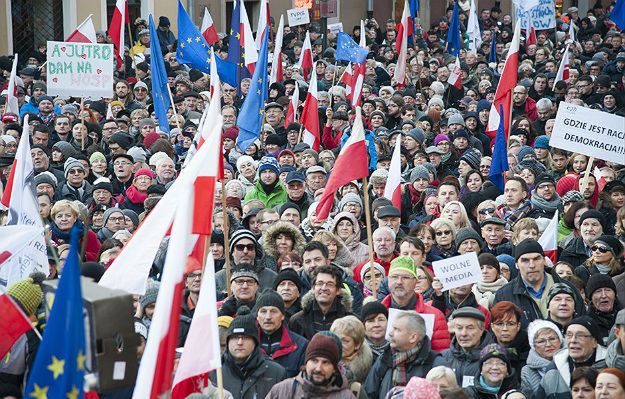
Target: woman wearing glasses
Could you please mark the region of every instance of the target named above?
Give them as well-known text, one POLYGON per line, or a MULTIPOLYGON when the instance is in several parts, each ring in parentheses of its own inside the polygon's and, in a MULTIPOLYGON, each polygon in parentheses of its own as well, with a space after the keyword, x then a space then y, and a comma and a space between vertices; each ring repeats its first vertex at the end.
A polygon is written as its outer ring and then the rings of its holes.
POLYGON ((522 368, 525 364, 531 348, 528 342, 528 336, 526 331, 521 329, 521 323, 522 309, 510 301, 500 301, 493 306, 490 311, 491 321, 491 330, 497 343, 507 349, 508 357, 513 369, 514 377, 515 382, 520 382, 520 373, 522 368))
POLYGON ((621 274, 624 268, 622 264, 619 260, 623 251, 623 245, 615 236, 602 235, 596 240, 591 248, 592 252, 591 257, 575 269, 574 273, 585 282, 593 275, 598 273, 607 274, 612 277, 621 274))
POLYGON ((521 389, 529 398, 533 393, 535 388, 538 387, 546 371, 547 367, 551 364, 554 354, 561 349, 563 341, 562 335, 558 327, 554 323, 544 320, 536 320, 528 325, 528 339, 531 348, 525 365, 521 370, 521 389))
POLYGON ((456 228, 453 222, 447 219, 440 218, 433 221, 431 225, 435 232, 435 243, 434 249, 435 253, 445 259, 455 256, 457 253, 454 243, 456 232, 456 228))

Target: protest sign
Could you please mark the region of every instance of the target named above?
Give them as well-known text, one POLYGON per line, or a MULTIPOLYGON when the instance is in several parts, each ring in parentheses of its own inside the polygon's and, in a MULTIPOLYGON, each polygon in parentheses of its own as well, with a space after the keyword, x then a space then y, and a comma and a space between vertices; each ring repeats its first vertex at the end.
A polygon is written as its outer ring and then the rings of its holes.
POLYGON ((599 159, 625 165, 625 118, 608 113, 564 102, 560 102, 550 141, 550 146, 573 152, 582 154, 599 159))
POLYGON ((5 292, 8 287, 15 283, 25 279, 33 272, 42 272, 47 276, 49 272, 46 247, 42 244, 44 231, 42 227, 22 225, 0 226, 0 237, 4 237, 0 242, 0 293, 5 292))
POLYGON ((67 42, 47 41, 47 85, 48 95, 68 97, 80 97, 91 96, 96 98, 103 97, 109 98, 113 97, 113 77, 115 57, 113 53, 113 44, 100 44, 67 42))
POLYGON ((339 23, 328 24, 328 31, 329 31, 334 34, 338 34, 338 32, 340 32, 344 30, 343 25, 341 22, 337 22, 339 23))
POLYGON ((461 286, 481 281, 481 272, 477 254, 473 252, 457 256, 432 263, 433 269, 436 276, 443 286, 444 291, 461 286))
POLYGON ((540 4, 529 11, 516 6, 516 20, 521 22, 521 29, 527 29, 528 13, 532 12, 532 19, 535 30, 542 30, 555 28, 556 24, 555 0, 540 0, 540 4))
MULTIPOLYGON (((399 314, 404 313, 410 313, 410 312, 414 313, 414 311, 409 311, 397 309, 390 308, 389 311, 386 333, 385 335, 387 340, 390 338, 389 334, 392 329, 392 325, 394 320, 396 319, 399 314)), ((429 314, 417 313, 424 319, 426 327, 426 335, 431 338, 433 333, 434 324, 435 318, 435 314, 429 314)))
POLYGON ((310 23, 309 13, 308 9, 304 8, 296 8, 294 9, 287 10, 287 14, 289 26, 293 27, 310 23))

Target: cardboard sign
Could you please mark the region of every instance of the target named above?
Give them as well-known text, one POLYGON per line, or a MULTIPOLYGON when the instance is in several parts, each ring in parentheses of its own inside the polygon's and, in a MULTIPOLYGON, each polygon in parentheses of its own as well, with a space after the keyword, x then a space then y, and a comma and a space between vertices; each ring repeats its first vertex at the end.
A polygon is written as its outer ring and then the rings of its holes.
MULTIPOLYGON (((392 324, 399 314, 404 313, 416 313, 413 311, 408 311, 390 308, 389 311, 389 315, 387 325, 386 335, 385 336, 388 341, 390 337, 390 332, 392 329, 392 324)), ((431 314, 427 314, 417 313, 424 319, 426 327, 426 335, 430 338, 432 338, 433 331, 434 325, 435 315, 431 314)))
POLYGON ((532 12, 532 19, 535 30, 542 30, 555 28, 556 23, 555 0, 540 0, 540 4, 529 11, 516 6, 516 20, 521 22, 521 29, 527 29, 528 13, 532 12))
POLYGON ((328 31, 334 34, 338 34, 338 32, 344 31, 343 24, 340 22, 337 23, 332 24, 328 24, 327 29, 328 27, 328 31))
POLYGON ((477 255, 476 253, 472 252, 466 254, 457 256, 432 263, 433 269, 436 276, 443 285, 443 291, 469 284, 475 283, 481 281, 481 271, 477 255))
POLYGON ((57 95, 65 97, 82 97, 91 96, 97 98, 104 97, 109 98, 113 97, 113 87, 114 81, 113 77, 115 58, 112 44, 100 44, 65 42, 47 41, 47 83, 48 95, 53 96, 57 95))
POLYGON ((579 153, 599 159, 625 165, 625 118, 608 113, 564 102, 560 102, 554 127, 550 140, 551 146, 573 152, 579 153))
POLYGON ((290 27, 302 25, 310 23, 309 12, 307 8, 296 8, 294 9, 287 10, 288 23, 290 27))

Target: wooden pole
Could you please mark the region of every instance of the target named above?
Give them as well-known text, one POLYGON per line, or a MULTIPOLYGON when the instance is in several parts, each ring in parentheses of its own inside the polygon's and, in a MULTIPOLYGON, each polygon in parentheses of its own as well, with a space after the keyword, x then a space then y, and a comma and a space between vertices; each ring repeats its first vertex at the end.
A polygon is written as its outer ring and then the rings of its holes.
MULTIPOLYGON (((177 126, 180 130, 182 130, 176 109, 175 102, 174 104, 173 96, 171 90, 171 88, 167 84, 168 94, 171 102, 173 113, 174 114, 177 126)), ((160 120, 159 123, 160 125, 160 120)))
POLYGON ((369 257, 369 267, 371 275, 372 287, 372 294, 375 300, 377 300, 377 296, 378 284, 374 277, 374 259, 373 244, 371 222, 371 217, 369 201, 368 186, 368 180, 366 176, 363 179, 364 205, 366 221, 367 237, 369 257))
POLYGON ((226 198, 225 179, 221 179, 222 187, 222 196, 223 222, 224 244, 224 252, 226 273, 226 277, 227 289, 228 295, 230 295, 231 285, 230 286, 231 266, 230 260, 229 241, 229 219, 226 204, 226 198))
POLYGON ((218 367, 216 370, 217 383, 218 389, 218 395, 219 399, 224 399, 224 390, 223 377, 222 368, 218 367))
POLYGON ((588 184, 588 181, 592 166, 594 162, 594 157, 589 157, 588 162, 586 169, 584 173, 584 177, 582 181, 582 186, 581 184, 580 189, 582 196, 583 196, 588 184))

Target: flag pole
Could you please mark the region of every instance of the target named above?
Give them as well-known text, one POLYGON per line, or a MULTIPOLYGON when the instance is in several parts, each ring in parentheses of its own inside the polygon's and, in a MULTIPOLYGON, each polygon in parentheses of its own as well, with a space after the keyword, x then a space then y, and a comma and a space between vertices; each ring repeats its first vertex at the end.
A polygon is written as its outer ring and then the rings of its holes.
POLYGON ((176 120, 177 127, 182 131, 175 104, 173 98, 173 97, 169 83, 167 86, 168 93, 171 103, 174 116, 176 120))
POLYGON ((219 399, 224 399, 224 390, 223 377, 222 368, 221 366, 216 369, 217 384, 218 390, 218 395, 219 399))
POLYGON ((372 294, 374 299, 377 300, 378 281, 374 279, 374 263, 373 242, 372 238, 371 217, 369 200, 368 187, 368 181, 367 176, 363 176, 363 184, 364 202, 366 222, 367 235, 369 258, 369 269, 371 274, 372 288, 372 294))
POLYGON ((594 157, 590 156, 592 157, 589 157, 588 162, 586 169, 584 173, 584 177, 582 181, 582 186, 581 184, 580 190, 583 197, 584 191, 585 191, 588 184, 589 177, 592 166, 594 162, 594 157))
POLYGON ((226 198, 225 179, 221 179, 222 189, 222 206, 223 222, 224 244, 224 251, 225 263, 226 275, 227 291, 228 295, 230 294, 231 284, 230 285, 231 267, 230 261, 229 240, 229 217, 226 205, 226 198))

